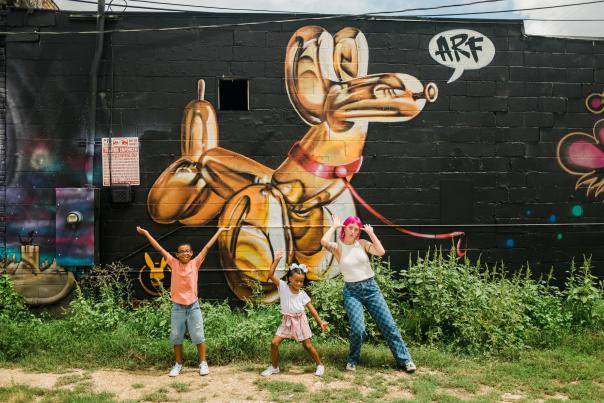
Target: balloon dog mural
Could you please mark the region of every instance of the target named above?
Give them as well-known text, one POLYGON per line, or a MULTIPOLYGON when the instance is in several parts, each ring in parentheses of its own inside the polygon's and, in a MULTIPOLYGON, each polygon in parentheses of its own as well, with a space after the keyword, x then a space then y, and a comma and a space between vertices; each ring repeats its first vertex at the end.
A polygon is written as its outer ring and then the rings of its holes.
POLYGON ((342 217, 355 213, 354 200, 347 183, 360 168, 369 122, 403 122, 415 118, 428 102, 435 102, 439 91, 434 83, 423 85, 415 77, 400 73, 368 74, 368 45, 362 32, 355 28, 343 28, 333 36, 320 26, 305 26, 294 33, 287 46, 285 58, 285 80, 289 99, 302 120, 310 127, 302 139, 294 144, 282 164, 273 169, 242 155, 218 146, 218 127, 215 109, 205 100, 203 79, 198 82, 198 99, 189 103, 185 108, 181 129, 181 157, 173 163, 158 177, 148 195, 148 213, 158 223, 179 222, 186 225, 204 225, 219 214, 219 225, 234 228, 219 238, 220 259, 230 287, 237 296, 243 299, 251 295, 254 283, 260 282, 265 301, 275 300, 274 287, 268 282, 267 273, 275 251, 284 250, 286 255, 277 271, 282 277, 288 264, 294 261, 308 265, 310 281, 338 275, 338 267, 331 254, 321 248, 320 240, 335 213, 342 217))

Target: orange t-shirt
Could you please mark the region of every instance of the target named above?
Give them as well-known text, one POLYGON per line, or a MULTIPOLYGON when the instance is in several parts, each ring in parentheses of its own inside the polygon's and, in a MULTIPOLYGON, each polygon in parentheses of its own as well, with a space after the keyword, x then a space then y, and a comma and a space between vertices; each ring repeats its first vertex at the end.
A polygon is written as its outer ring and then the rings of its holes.
POLYGON ((178 259, 169 254, 167 262, 171 269, 171 287, 170 292, 172 301, 179 304, 188 305, 197 301, 198 271, 204 259, 201 253, 186 264, 181 263, 178 259))

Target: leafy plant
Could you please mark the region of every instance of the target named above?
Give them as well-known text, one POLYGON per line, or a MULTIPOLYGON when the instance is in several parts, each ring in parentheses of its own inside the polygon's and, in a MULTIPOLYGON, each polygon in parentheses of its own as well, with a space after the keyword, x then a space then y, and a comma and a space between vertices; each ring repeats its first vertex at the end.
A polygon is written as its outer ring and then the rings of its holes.
POLYGON ((572 261, 565 284, 565 289, 563 295, 564 307, 565 311, 569 313, 572 319, 572 327, 591 327, 602 326, 604 323, 604 299, 602 283, 598 283, 598 279, 591 272, 591 259, 584 257, 583 265, 577 270, 574 260, 572 261))
POLYGON ((34 318, 33 317, 28 310, 25 304, 22 296, 15 291, 12 281, 8 275, 0 275, 0 318, 4 318, 10 320, 23 321, 34 318))

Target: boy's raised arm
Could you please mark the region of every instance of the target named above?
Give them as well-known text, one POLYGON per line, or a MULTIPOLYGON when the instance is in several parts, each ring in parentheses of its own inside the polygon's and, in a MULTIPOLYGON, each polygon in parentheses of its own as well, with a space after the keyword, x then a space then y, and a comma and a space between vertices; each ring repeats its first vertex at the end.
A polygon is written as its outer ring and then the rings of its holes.
POLYGON ((136 229, 138 233, 146 237, 149 242, 153 248, 161 254, 166 260, 171 256, 170 253, 165 250, 155 239, 149 232, 149 231, 137 225, 136 229))
POLYGON ((269 269, 268 278, 274 283, 277 288, 279 287, 279 280, 275 275, 275 271, 280 261, 284 255, 284 251, 277 251, 275 255, 274 259, 269 269))
POLYGON ((211 248, 217 240, 220 234, 223 232, 230 230, 231 227, 220 227, 213 236, 206 244, 202 249, 199 254, 200 255, 205 258, 211 248))

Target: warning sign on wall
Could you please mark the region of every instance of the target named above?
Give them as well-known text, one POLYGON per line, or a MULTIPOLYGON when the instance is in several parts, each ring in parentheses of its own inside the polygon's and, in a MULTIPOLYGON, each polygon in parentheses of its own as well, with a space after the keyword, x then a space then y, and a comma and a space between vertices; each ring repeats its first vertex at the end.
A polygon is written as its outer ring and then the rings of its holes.
POLYGON ((139 156, 139 142, 137 137, 114 137, 112 138, 102 138, 102 158, 103 186, 109 186, 113 184, 121 184, 140 185, 139 156))

